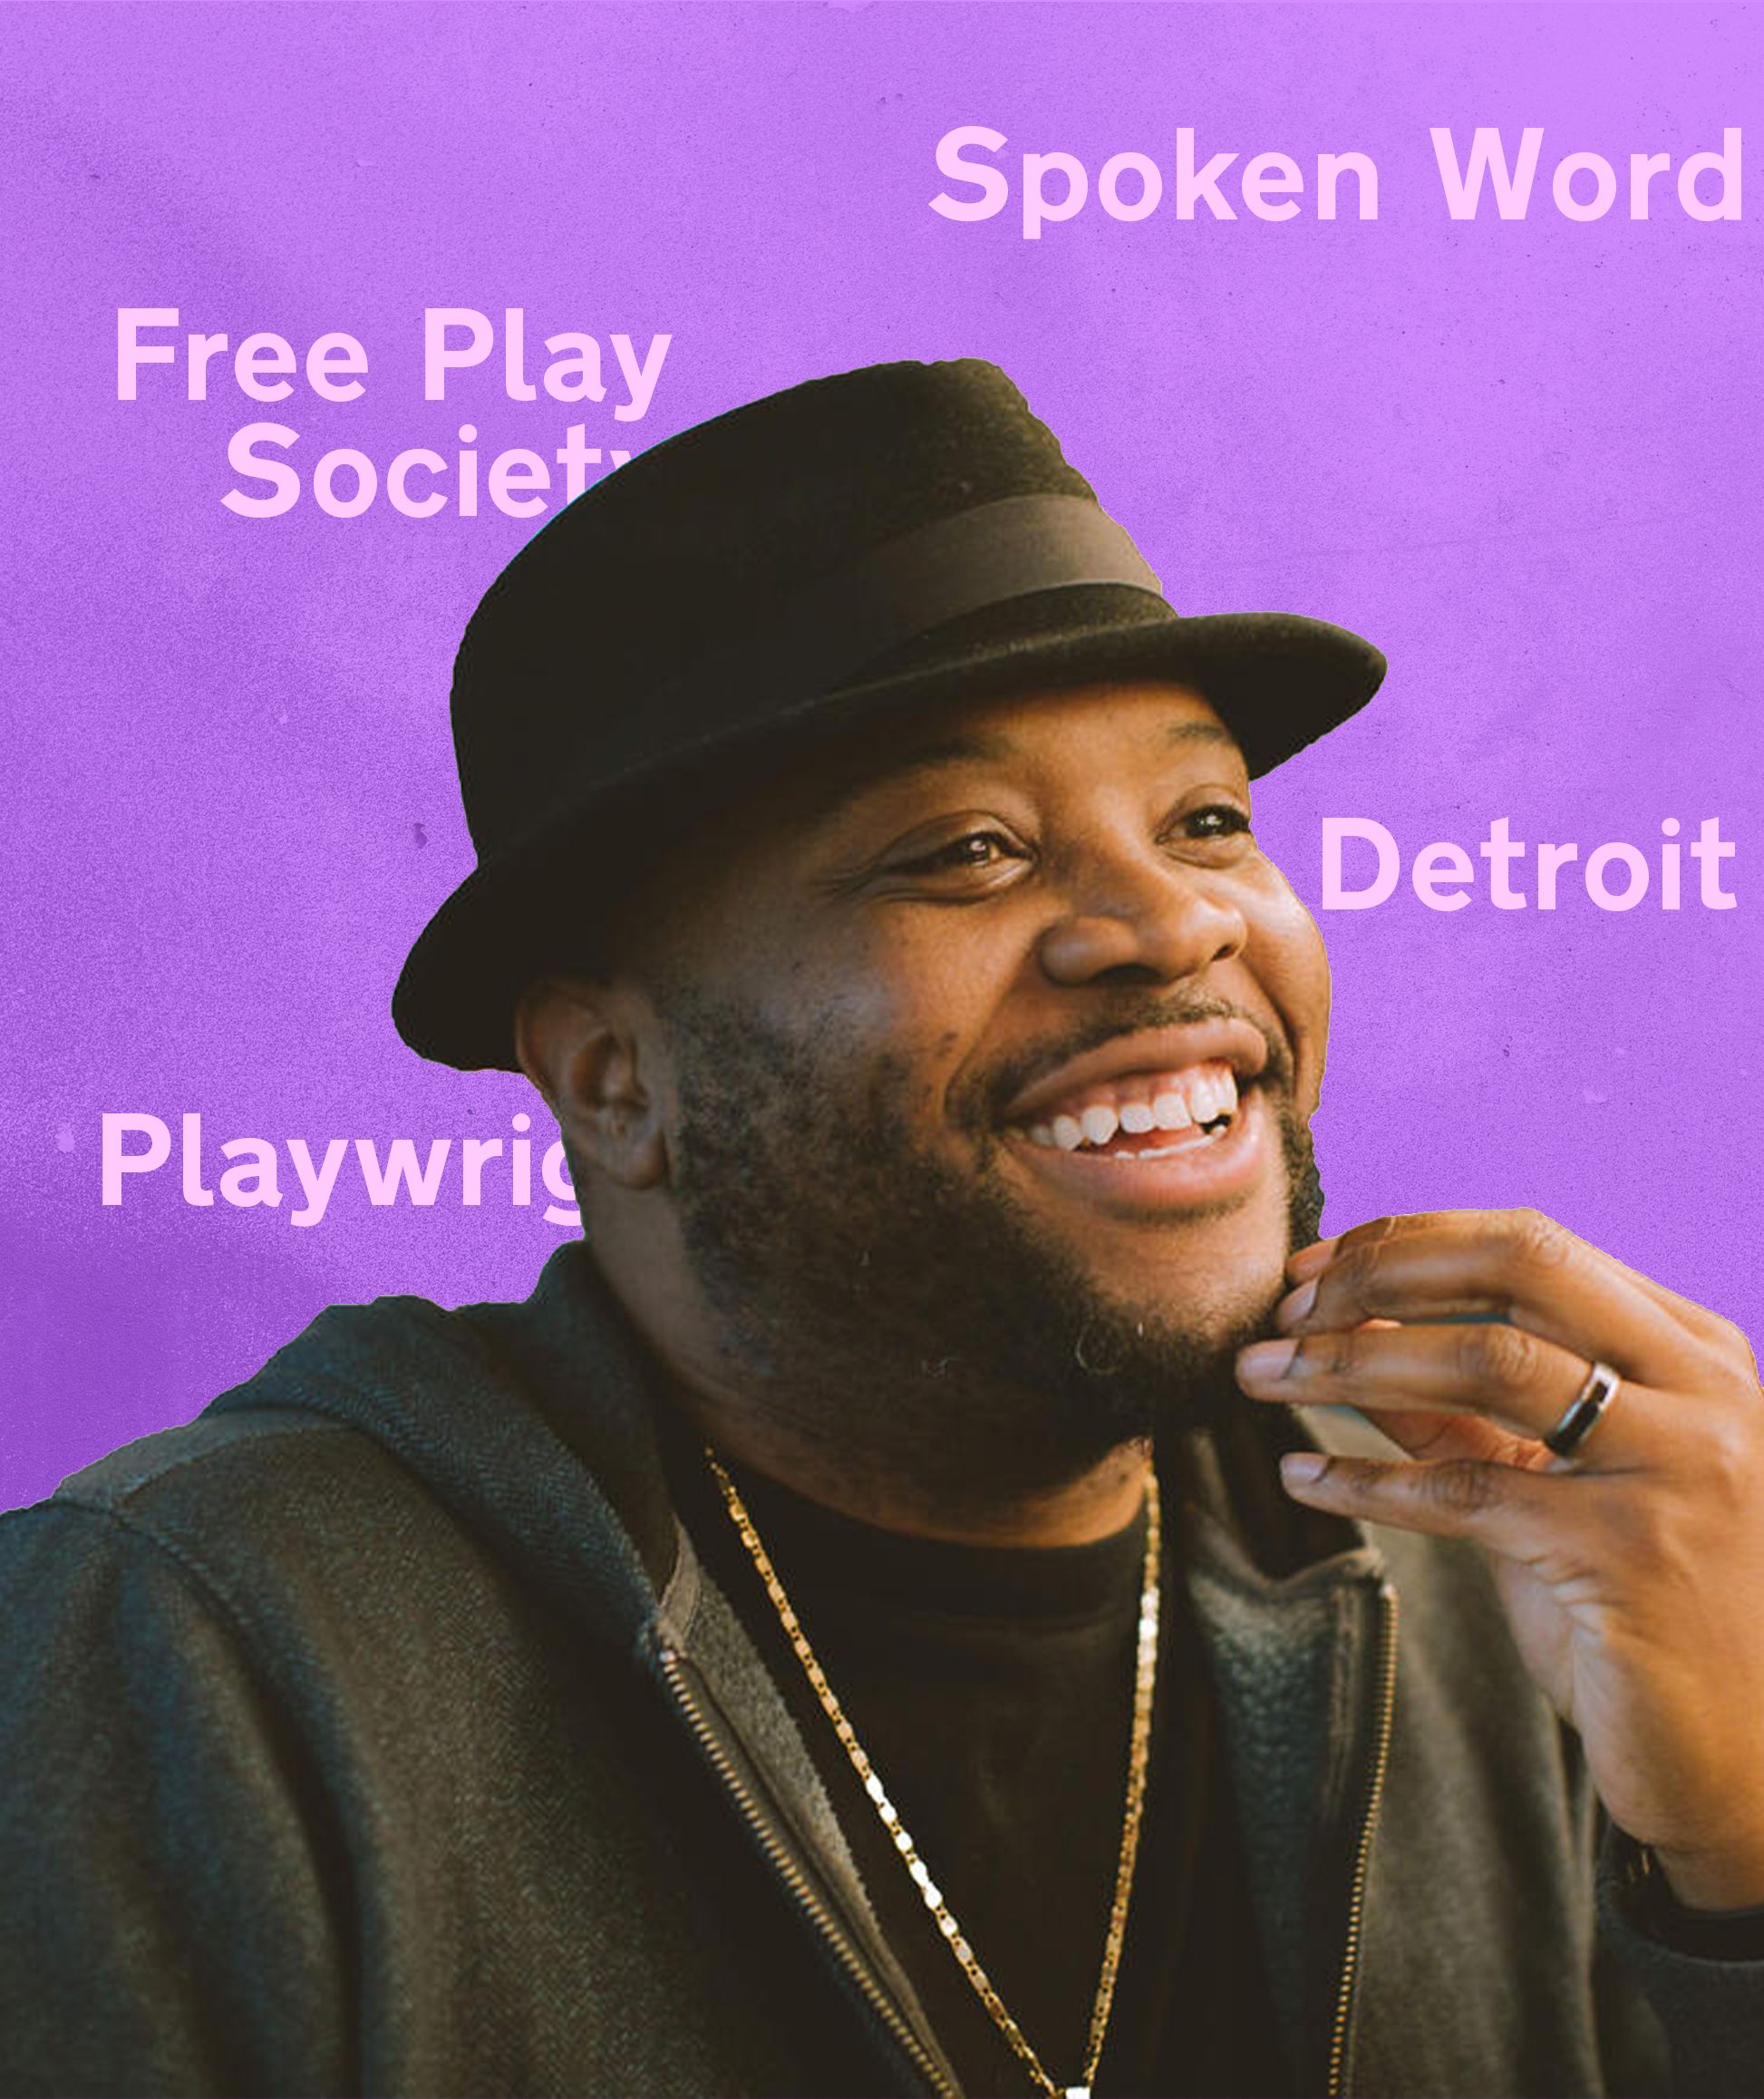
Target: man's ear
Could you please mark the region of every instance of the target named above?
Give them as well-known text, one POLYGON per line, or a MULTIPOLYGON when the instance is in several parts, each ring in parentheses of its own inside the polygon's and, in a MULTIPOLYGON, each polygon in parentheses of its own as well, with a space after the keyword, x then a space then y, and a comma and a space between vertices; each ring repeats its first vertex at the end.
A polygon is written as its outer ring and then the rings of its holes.
POLYGON ((548 1102, 575 1159, 592 1164, 616 1185, 637 1191, 664 1182, 668 1172, 658 1024, 649 1000, 628 981, 597 984, 557 977, 529 985, 516 1008, 515 1040, 521 1068, 548 1102))

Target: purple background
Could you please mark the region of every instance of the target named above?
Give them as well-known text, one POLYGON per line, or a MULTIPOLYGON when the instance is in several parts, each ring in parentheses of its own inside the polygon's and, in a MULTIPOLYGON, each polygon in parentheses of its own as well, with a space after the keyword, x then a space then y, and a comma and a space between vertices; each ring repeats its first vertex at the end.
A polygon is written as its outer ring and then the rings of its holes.
POLYGON ((446 726, 448 666, 465 613, 532 527, 498 515, 330 519, 312 505, 260 523, 222 509, 230 432, 259 418, 298 428, 297 466, 342 443, 384 461, 407 445, 555 448, 576 419, 594 443, 637 445, 778 384, 881 357, 983 354, 1007 364, 1187 610, 1280 607, 1335 617, 1380 641, 1393 670, 1374 710, 1262 788, 1258 829, 1314 905, 1323 815, 1378 817, 1403 843, 1477 842, 1499 814, 1520 838, 1657 844, 1661 819, 1720 817, 1737 910, 1685 909, 1599 913, 1570 878, 1558 911, 1430 913, 1405 887, 1381 910, 1324 916, 1338 984, 1334 1054, 1320 1132, 1334 1228, 1387 1210, 1530 1201, 1764 1336, 1755 1211, 1764 1147, 1752 1100, 1760 1020, 1759 523, 1759 168, 1740 224, 1693 223, 1661 184, 1653 220, 1570 224, 1549 206, 1546 172, 1565 151, 1701 151, 1734 123, 1763 148, 1764 15, 1720 7, 953 6, 8 8, 0 17, 6 778, 1 1504, 30 1499, 116 1441, 189 1415, 329 1300, 410 1289, 446 1301, 521 1293, 559 1233, 533 1208, 371 1209, 352 1154, 323 1224, 298 1230, 281 1209, 186 1208, 172 1165, 100 1207, 100 1114, 201 1111, 210 1149, 226 1137, 507 1135, 525 1084, 423 1066, 394 1037, 386 996, 411 937, 469 863, 446 726), (1014 216, 956 226, 930 212, 938 136, 977 121, 1023 151, 1148 151, 1173 179, 1178 124, 1197 125, 1201 151, 1369 151, 1382 176, 1380 220, 1275 224, 1084 216, 1026 244, 1014 216), (674 337, 648 418, 503 398, 499 355, 426 404, 418 365, 423 306, 525 307, 529 340, 562 329, 674 337), (218 359, 206 404, 184 400, 181 371, 145 371, 138 403, 115 399, 114 311, 120 304, 179 306, 183 330, 356 334, 373 362, 361 402, 248 403, 218 359), (1544 172, 1527 223, 1448 219, 1426 132, 1543 124, 1544 172))

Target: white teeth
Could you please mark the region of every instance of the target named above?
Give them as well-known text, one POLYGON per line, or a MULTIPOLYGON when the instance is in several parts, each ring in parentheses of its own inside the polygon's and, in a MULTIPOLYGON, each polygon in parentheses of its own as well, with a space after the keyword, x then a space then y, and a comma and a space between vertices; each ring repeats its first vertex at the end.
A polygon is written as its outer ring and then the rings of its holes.
POLYGON ((1093 1104, 1083 1111, 1079 1121, 1085 1141, 1095 1146, 1106 1145, 1115 1135, 1119 1126, 1119 1120, 1114 1109, 1103 1104, 1093 1104))
MULTIPOLYGON (((1153 1082, 1161 1088, 1149 1102, 1141 1097, 1091 1102, 1078 1109, 1058 1113, 1028 1128, 1029 1140, 1040 1147, 1072 1152, 1083 1147, 1106 1148, 1120 1131, 1138 1138, 1154 1131, 1186 1131, 1216 1123, 1234 1115, 1240 1103, 1235 1074, 1223 1062, 1202 1067, 1184 1067, 1153 1082)), ((1142 1149, 1136 1156, 1149 1158, 1163 1155, 1157 1150, 1142 1149)))
POLYGON ((1196 1122, 1205 1123, 1234 1113, 1238 1104, 1235 1078, 1227 1067, 1220 1067, 1217 1071, 1194 1075, 1188 1084, 1189 1103, 1196 1122))

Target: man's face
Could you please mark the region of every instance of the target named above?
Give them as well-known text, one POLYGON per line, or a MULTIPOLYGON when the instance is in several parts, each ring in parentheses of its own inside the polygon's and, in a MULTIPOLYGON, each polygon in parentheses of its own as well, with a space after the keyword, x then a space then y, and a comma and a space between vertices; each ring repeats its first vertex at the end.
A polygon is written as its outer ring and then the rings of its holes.
POLYGON ((1327 1019, 1327 971, 1315 926, 1254 841, 1242 754, 1207 703, 1182 687, 1108 685, 982 706, 855 753, 704 840, 664 884, 639 972, 651 986, 674 1061, 668 1168, 685 1258, 732 1361, 810 1433, 1009 1445, 1026 1472, 1058 1471, 1149 1426, 1158 1412, 1200 1416, 1228 1389, 1230 1352, 1265 1318, 1293 1240, 1314 1236, 1318 1206, 1305 1125, 1317 1099, 1327 1019))

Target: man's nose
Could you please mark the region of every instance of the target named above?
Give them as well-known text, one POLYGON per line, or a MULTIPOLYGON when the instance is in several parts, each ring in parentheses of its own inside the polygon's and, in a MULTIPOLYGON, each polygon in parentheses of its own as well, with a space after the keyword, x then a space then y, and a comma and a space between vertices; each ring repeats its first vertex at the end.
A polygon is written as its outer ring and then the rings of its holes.
POLYGON ((1042 967, 1053 982, 1075 986, 1108 979, 1124 982, 1167 983, 1195 975, 1241 952, 1248 938, 1248 924, 1238 906, 1210 875, 1167 859, 1113 856, 1092 858, 1069 886, 1067 910, 1042 933, 1037 947, 1042 967))

